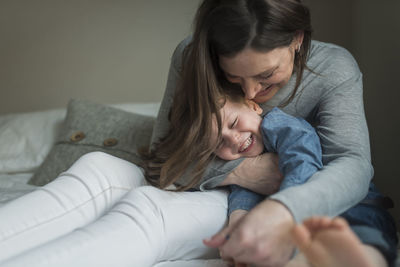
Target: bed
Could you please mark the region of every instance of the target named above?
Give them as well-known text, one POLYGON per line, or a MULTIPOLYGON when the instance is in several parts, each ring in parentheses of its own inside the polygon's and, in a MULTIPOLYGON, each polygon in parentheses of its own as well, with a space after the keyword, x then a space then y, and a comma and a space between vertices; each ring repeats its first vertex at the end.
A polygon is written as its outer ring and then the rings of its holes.
MULTIPOLYGON (((36 186, 27 183, 38 169, 51 151, 60 132, 67 113, 67 108, 26 113, 10 114, 0 116, 0 207, 9 201, 36 189, 36 186)), ((131 113, 155 117, 158 111, 159 103, 130 103, 126 104, 113 105, 113 108, 119 109, 131 113)), ((161 262, 155 265, 158 267, 198 267, 202 266, 213 267, 225 266, 220 259, 210 259, 206 260, 198 259, 199 260, 161 262)))

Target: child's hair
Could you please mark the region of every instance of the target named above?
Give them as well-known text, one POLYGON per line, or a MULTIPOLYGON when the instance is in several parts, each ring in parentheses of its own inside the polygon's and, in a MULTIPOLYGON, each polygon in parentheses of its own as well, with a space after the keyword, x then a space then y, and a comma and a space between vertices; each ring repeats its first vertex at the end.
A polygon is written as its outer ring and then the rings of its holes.
MULTIPOLYGON (((163 189, 172 184, 177 186, 177 191, 182 191, 194 187, 201 179, 207 166, 215 157, 215 152, 219 143, 221 142, 220 131, 221 126, 220 111, 227 101, 246 104, 242 90, 233 87, 221 89, 218 95, 214 97, 217 110, 210 110, 206 108, 199 108, 204 112, 212 113, 206 117, 214 117, 217 122, 218 130, 218 134, 217 138, 212 138, 217 142, 211 143, 211 131, 205 131, 201 123, 197 120, 190 119, 183 115, 194 111, 187 103, 188 99, 184 97, 179 93, 176 94, 168 117, 181 115, 181 120, 169 120, 172 121, 180 121, 179 125, 171 125, 169 132, 151 151, 140 151, 144 160, 142 166, 145 170, 145 176, 147 181, 153 185, 163 189), (186 182, 179 181, 182 177, 192 177, 186 182)), ((212 122, 210 122, 206 127, 212 127, 212 122)))

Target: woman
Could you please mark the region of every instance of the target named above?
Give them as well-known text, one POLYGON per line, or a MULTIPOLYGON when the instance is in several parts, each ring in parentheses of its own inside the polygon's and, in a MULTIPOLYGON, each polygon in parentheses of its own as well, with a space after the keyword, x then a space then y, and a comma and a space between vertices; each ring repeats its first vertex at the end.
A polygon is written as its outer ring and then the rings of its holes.
MULTIPOLYGON (((160 141, 156 150, 159 160, 166 162, 162 168, 160 181, 152 180, 164 187, 172 183, 185 172, 173 167, 184 162, 188 168, 196 155, 179 155, 179 148, 200 145, 197 141, 196 132, 189 137, 179 136, 179 124, 183 119, 198 124, 197 136, 210 136, 210 113, 218 115, 214 98, 225 82, 239 85, 247 98, 256 101, 267 112, 275 106, 280 106, 287 113, 304 118, 316 127, 322 143, 324 168, 313 176, 306 184, 273 194, 251 211, 234 227, 228 227, 208 241, 208 245, 219 247, 223 256, 237 261, 280 266, 288 261, 294 250, 289 233, 294 223, 316 214, 334 216, 346 211, 345 216, 371 252, 379 258, 383 254, 390 263, 395 256, 396 239, 392 220, 384 210, 362 204, 350 209, 364 198, 368 190, 373 171, 370 159, 369 140, 362 99, 362 75, 352 56, 344 49, 334 45, 311 41, 310 15, 307 8, 298 0, 276 1, 271 0, 247 1, 220 1, 204 0, 197 13, 193 38, 184 40, 175 52, 168 85, 159 114, 153 140, 157 140, 171 129, 167 138, 160 141), (175 101, 183 103, 188 99, 186 106, 172 107, 170 116, 171 128, 168 127, 168 114, 177 84, 175 101), (370 224, 369 217, 373 214, 380 218, 370 224), (378 240, 383 231, 384 241, 375 243, 368 240, 378 240), (376 229, 382 222, 385 228, 376 229), (174 146, 177 151, 170 156, 174 146), (381 247, 391 247, 386 252, 381 247)), ((272 155, 264 155, 256 160, 248 159, 229 162, 213 162, 204 176, 193 171, 195 179, 187 181, 185 174, 178 182, 185 188, 196 184, 203 189, 210 189, 220 185, 236 184, 261 193, 268 194, 257 184, 260 179, 280 181, 273 166, 275 162, 272 155)), ((191 166, 192 170, 202 169, 201 160, 197 167, 191 166)), ((374 199, 375 194, 372 189, 367 199, 374 199)), ((153 173, 148 171, 150 180, 153 173)))
MULTIPOLYGON (((361 75, 352 57, 344 50, 336 46, 315 42, 310 45, 309 15, 307 9, 298 1, 290 0, 260 1, 205 1, 199 8, 193 40, 187 39, 174 52, 167 88, 154 133, 154 151, 160 158, 161 166, 173 166, 162 158, 162 149, 155 144, 172 129, 179 127, 177 118, 198 120, 200 133, 207 134, 211 119, 204 110, 213 109, 213 88, 219 88, 219 82, 227 80, 240 85, 248 98, 259 102, 266 112, 280 104, 287 113, 303 117, 315 123, 322 142, 324 168, 303 185, 274 194, 252 210, 236 224, 232 224, 207 243, 221 248, 223 256, 236 261, 271 266, 284 266, 294 251, 288 233, 295 223, 313 214, 337 215, 359 202, 365 196, 372 173, 369 155, 368 135, 362 105, 361 75), (250 37, 256 36, 264 28, 274 35, 259 39, 260 44, 273 43, 263 49, 245 49, 250 37), (188 106, 172 108, 170 126, 167 118, 176 86, 180 97, 188 97, 188 106), (268 19, 265 25, 255 16, 259 12, 268 19), (284 28, 270 29, 269 22, 277 22, 284 28), (308 53, 307 65, 313 71, 303 71, 308 53), (218 44, 214 43, 220 36, 223 40, 218 44), (243 41, 242 46, 236 46, 236 41, 243 41), (248 18, 244 25, 241 17, 248 18), (184 56, 183 52, 191 41, 184 56), (254 27, 245 28, 248 23, 254 27), (194 98, 186 94, 196 94, 194 98), (238 16, 244 12, 246 16, 238 16)), ((170 192, 143 185, 143 177, 140 170, 132 164, 102 153, 91 153, 78 160, 71 168, 52 183, 0 208, 0 265, 6 266, 150 266, 161 260, 187 259, 210 257, 214 251, 202 246, 201 239, 217 232, 225 225, 227 204, 226 193, 222 190, 203 192, 170 192)), ((276 156, 265 154, 258 158, 234 162, 214 162, 204 178, 196 174, 196 180, 184 180, 180 182, 184 188, 196 184, 205 189, 228 184, 237 184, 265 194, 280 181, 276 156)), ((374 243, 371 252, 390 261, 394 255, 386 253, 394 246, 383 247, 374 243)), ((190 145, 175 135, 177 141, 165 155, 169 156, 182 145, 190 145)), ((173 182, 164 174, 161 181, 149 180, 164 186, 173 182)), ((178 170, 170 177, 179 177, 182 172, 178 170)))

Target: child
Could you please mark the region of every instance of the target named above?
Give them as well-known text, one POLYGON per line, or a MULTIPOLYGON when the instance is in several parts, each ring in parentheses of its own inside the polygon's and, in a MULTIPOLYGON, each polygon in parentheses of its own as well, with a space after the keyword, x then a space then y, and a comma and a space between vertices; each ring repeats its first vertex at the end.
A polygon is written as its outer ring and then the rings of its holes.
MULTIPOLYGON (((239 96, 226 96, 223 107, 221 109, 221 136, 215 154, 220 158, 226 160, 232 160, 243 157, 254 157, 261 154, 265 151, 278 153, 279 157, 279 168, 283 176, 283 180, 278 190, 283 190, 291 186, 301 185, 307 181, 313 173, 322 168, 322 153, 319 138, 314 128, 302 119, 291 116, 283 112, 279 108, 274 108, 263 117, 261 117, 262 111, 258 104, 250 100, 246 100, 239 96)), ((228 213, 238 209, 249 210, 265 197, 235 185, 231 187, 231 192, 228 203, 229 205, 228 213)), ((217 136, 217 130, 214 126, 214 136, 217 136)), ((211 142, 217 142, 215 139, 211 142)))

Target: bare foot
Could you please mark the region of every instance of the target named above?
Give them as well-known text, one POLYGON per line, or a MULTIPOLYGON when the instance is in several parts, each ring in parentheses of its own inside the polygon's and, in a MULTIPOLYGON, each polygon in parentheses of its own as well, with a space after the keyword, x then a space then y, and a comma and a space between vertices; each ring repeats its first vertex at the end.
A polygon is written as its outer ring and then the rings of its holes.
MULTIPOLYGON (((311 264, 317 267, 372 267, 379 266, 367 251, 365 247, 358 238, 351 230, 347 223, 343 218, 311 217, 295 227, 293 231, 293 235, 295 243, 311 264)), ((384 266, 387 264, 383 262, 384 266)))

